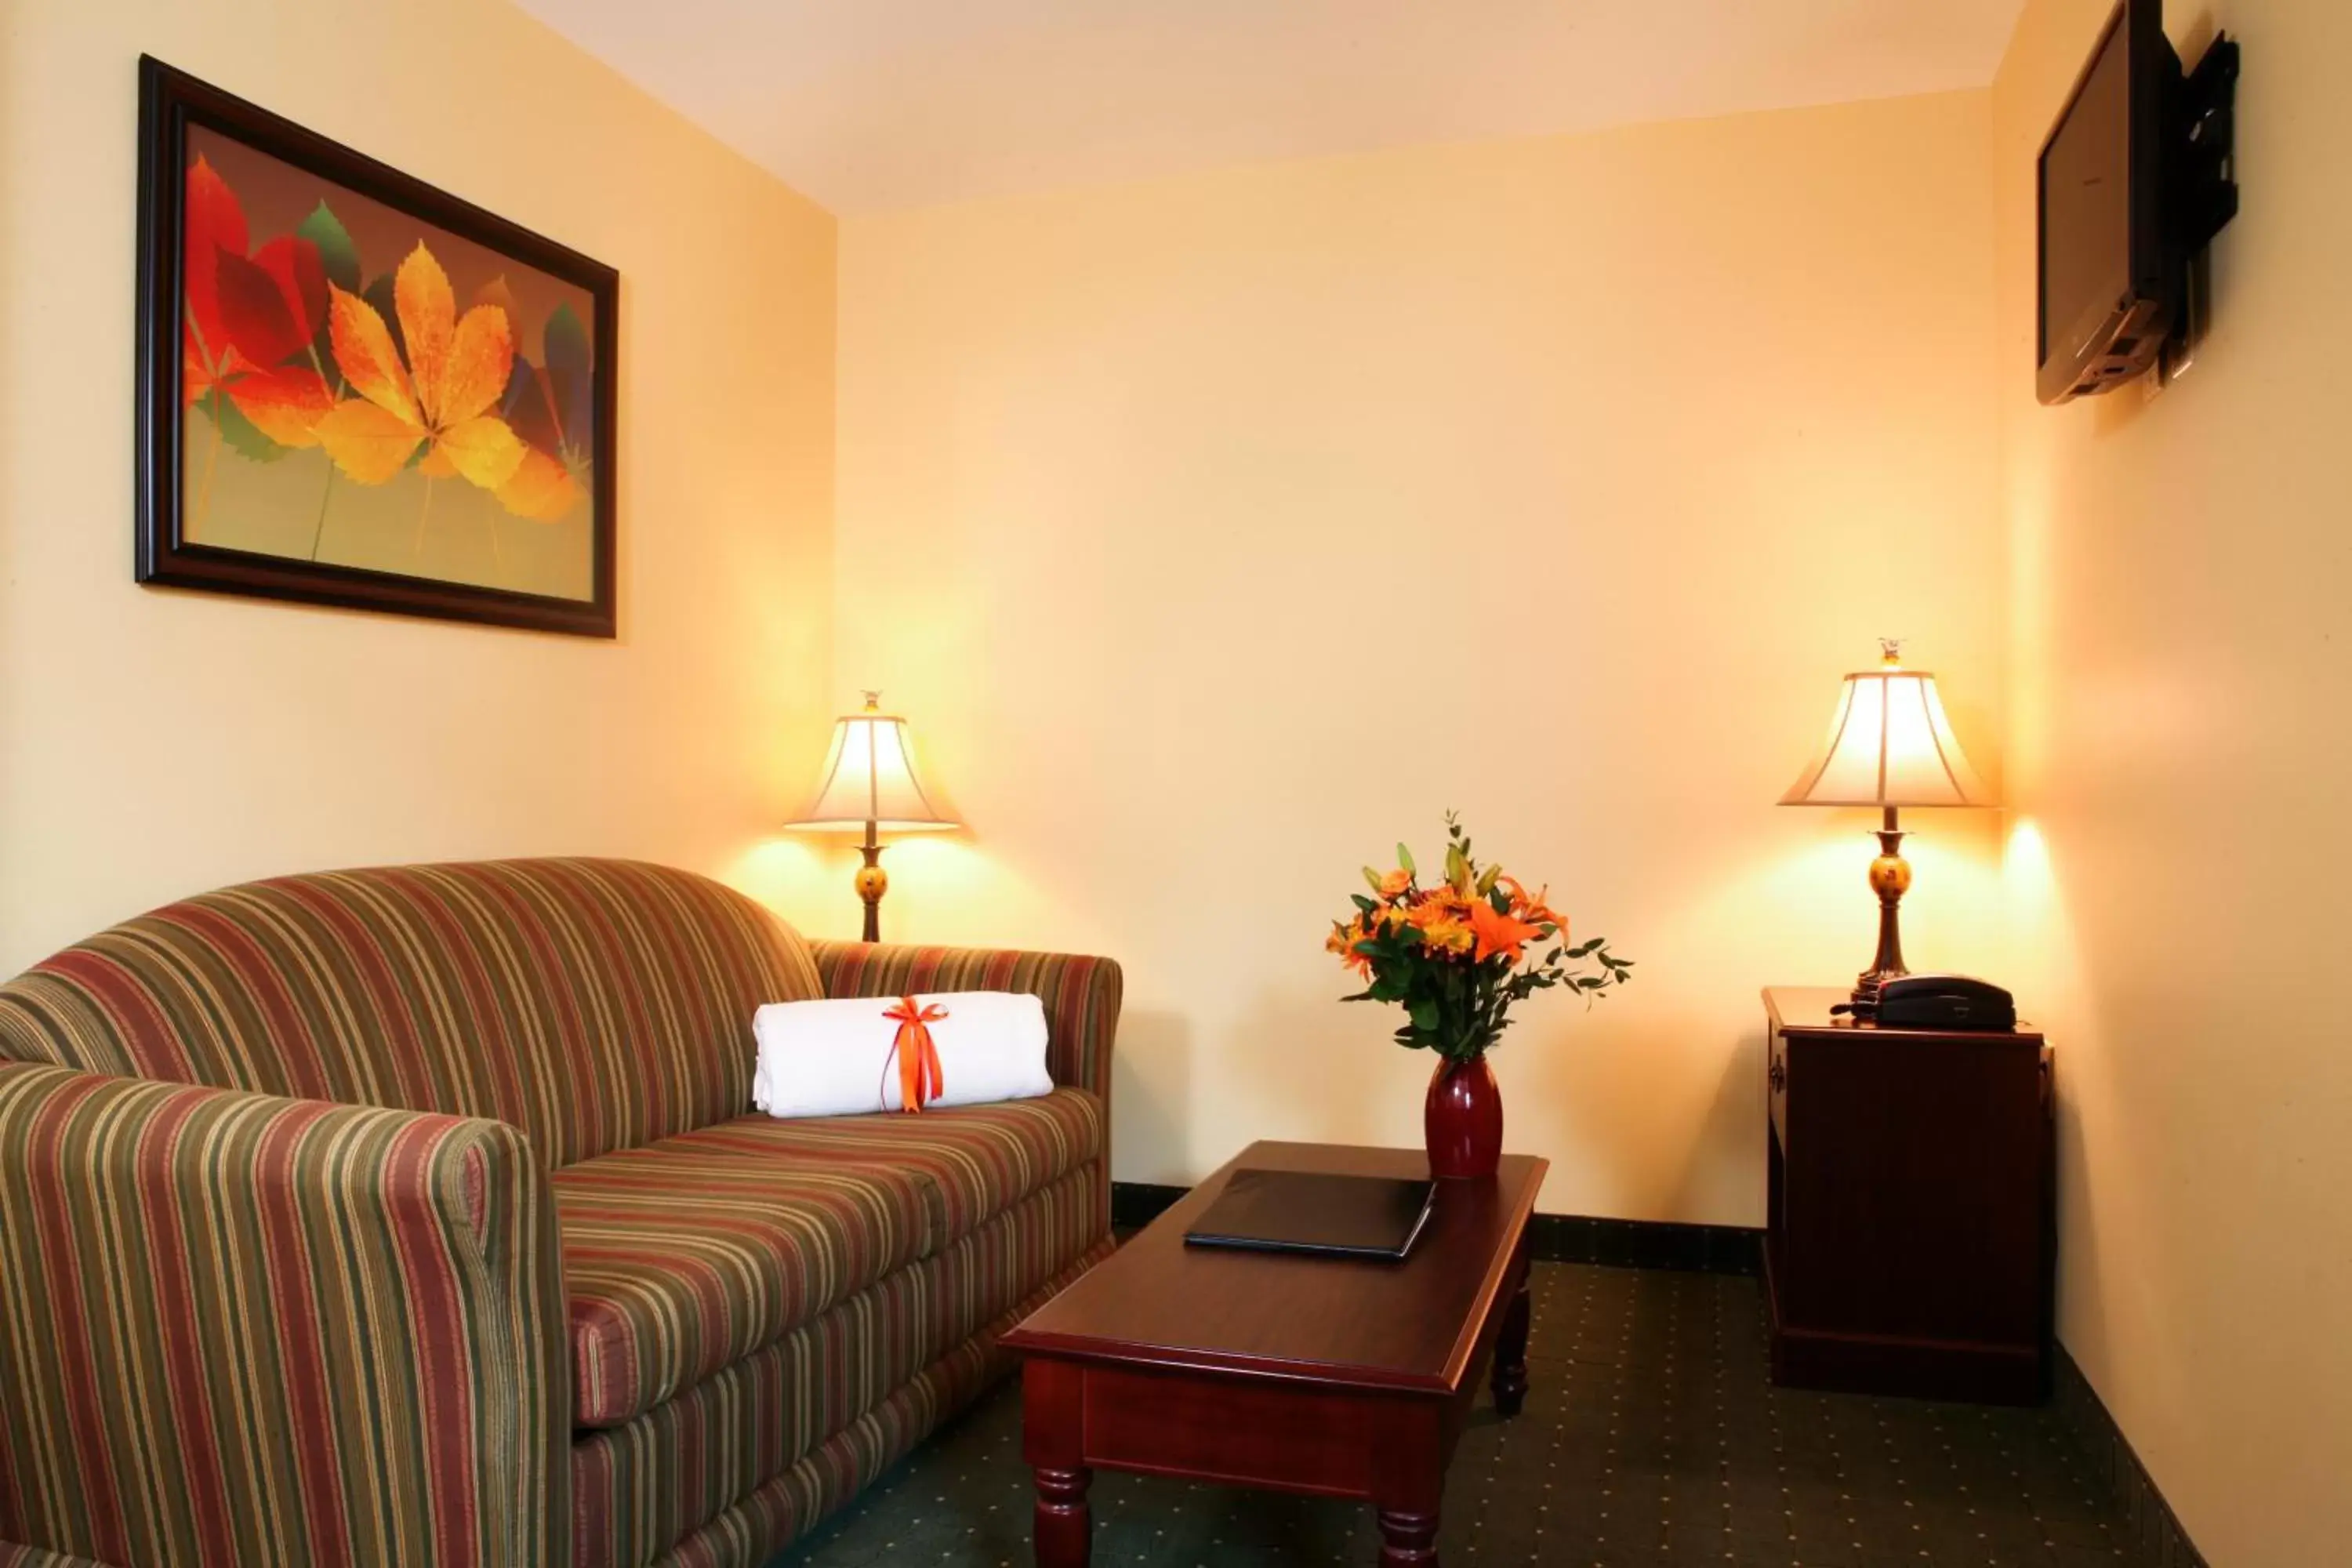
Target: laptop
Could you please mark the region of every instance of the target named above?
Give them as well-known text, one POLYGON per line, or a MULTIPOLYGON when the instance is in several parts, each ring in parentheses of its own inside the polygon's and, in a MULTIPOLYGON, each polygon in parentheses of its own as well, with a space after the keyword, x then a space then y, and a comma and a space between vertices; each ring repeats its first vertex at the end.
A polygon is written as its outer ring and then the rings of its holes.
POLYGON ((1234 1172, 1223 1189, 1184 1235, 1187 1245, 1394 1261, 1402 1261, 1428 1222, 1437 1187, 1433 1181, 1244 1167, 1234 1172))

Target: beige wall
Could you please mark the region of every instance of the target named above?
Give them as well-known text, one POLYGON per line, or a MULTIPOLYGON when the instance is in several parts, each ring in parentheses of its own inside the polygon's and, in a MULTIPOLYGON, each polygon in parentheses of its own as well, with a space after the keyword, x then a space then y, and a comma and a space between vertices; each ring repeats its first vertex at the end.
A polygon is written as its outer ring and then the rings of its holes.
POLYGON ((501 0, 120 0, 107 5, 0 0, 0 973, 106 922, 174 895, 253 874, 376 860, 566 850, 638 854, 719 872, 793 905, 811 885, 800 852, 761 842, 817 761, 829 707, 834 221, 501 0), (612 264, 622 271, 621 641, 611 644, 136 588, 131 579, 135 62, 142 49, 612 264))
POLYGON ((2220 247, 2218 326, 2193 376, 2168 392, 2042 410, 2031 402, 2032 154, 2109 0, 2031 0, 1995 90, 1299 164, 858 220, 844 226, 835 388, 834 222, 497 0, 153 0, 99 6, 10 0, 0 26, 0 971, 152 901, 238 877, 340 862, 535 851, 638 853, 728 875, 819 931, 850 920, 838 867, 772 832, 813 767, 833 703, 880 683, 975 831, 894 848, 893 929, 930 938, 1098 948, 1127 962, 1118 1174, 1181 1181, 1257 1135, 1412 1141, 1426 1060, 1387 1047, 1385 1016, 1346 1007, 1319 937, 1360 863, 1402 834, 1433 847, 1444 807, 1642 964, 1638 984, 1592 1014, 1539 1001, 1500 1057, 1515 1144, 1554 1159, 1547 1210, 1739 1224, 1759 1219, 1758 984, 1840 978, 1867 952, 1864 818, 1771 807, 1875 633, 1907 634, 2012 805, 2004 847, 1987 815, 1921 816, 1913 962, 2008 973, 2062 1044, 2064 1336, 2209 1554, 2236 1568, 2333 1562, 2352 1521, 2336 1463, 2352 1418, 2352 1264, 2341 1244, 2352 1071, 2324 991, 2346 911, 2344 547, 2341 270, 2352 237, 2340 172, 2352 153, 2352 11, 2307 0, 2241 0, 2174 18, 2192 51, 2218 21, 2249 38, 2241 220, 2220 247), (622 639, 614 646, 134 588, 129 577, 134 57, 143 48, 618 266, 624 274, 622 639))
POLYGON ((2342 963, 2352 831, 2345 808, 2352 535, 2347 533, 2345 267, 2351 251, 2352 8, 2318 0, 2174 0, 2174 35, 2192 60, 2218 25, 2245 40, 2239 124, 2243 213, 2218 244, 2214 331, 2191 374, 2151 402, 2130 391, 2050 411, 2032 401, 2033 155, 2109 8, 2109 0, 2032 0, 1995 86, 2005 500, 2012 557, 2011 907, 2021 983, 2061 1043, 2062 1333, 2209 1558, 2230 1568, 2316 1568, 2347 1561, 2352 1508, 2343 1472, 2352 1423, 2351 1053, 2331 988, 2342 963))
MULTIPOLYGON (((1821 737, 1843 672, 1873 660, 1875 633, 1903 633, 1945 678, 1965 742, 1996 765, 2002 684, 1986 97, 1982 92, 1287 165, 844 222, 836 679, 884 687, 975 834, 897 847, 889 920, 925 937, 1072 944, 1118 954, 1130 977, 1119 1064, 1118 1175, 1138 1181, 1196 1177, 1258 1135, 1414 1143, 1430 1059, 1387 1043, 1393 1018, 1334 1000, 1347 986, 1320 942, 1366 862, 1403 836, 1428 850, 1458 806, 1477 837, 1640 963, 1638 984, 1589 1015, 1558 997, 1532 1004, 1499 1057, 1512 1146, 1551 1157, 1545 1210, 1745 1225, 1761 1222, 1760 985, 1849 977, 1870 955, 1867 817, 1773 806, 1821 737)), ((1912 948, 1920 962, 1968 968, 1990 962, 1997 836, 1990 813, 1921 814, 1912 948)))

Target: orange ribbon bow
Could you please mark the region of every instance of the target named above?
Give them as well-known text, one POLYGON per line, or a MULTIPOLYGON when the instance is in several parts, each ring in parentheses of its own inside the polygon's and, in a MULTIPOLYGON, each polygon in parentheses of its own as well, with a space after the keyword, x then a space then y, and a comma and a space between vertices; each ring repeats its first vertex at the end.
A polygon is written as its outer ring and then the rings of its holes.
POLYGON ((945 1009, 935 1004, 919 1006, 909 994, 884 1012, 883 1018, 899 1025, 891 1050, 898 1059, 902 1111, 919 1114, 925 1103, 940 1096, 945 1082, 936 1047, 928 1025, 950 1016, 945 1009))

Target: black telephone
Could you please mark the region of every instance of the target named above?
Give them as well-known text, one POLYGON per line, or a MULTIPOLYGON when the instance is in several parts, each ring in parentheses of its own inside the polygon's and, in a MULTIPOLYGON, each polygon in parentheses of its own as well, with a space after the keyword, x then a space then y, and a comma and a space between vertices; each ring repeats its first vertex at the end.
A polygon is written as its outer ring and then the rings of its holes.
POLYGON ((1883 982, 1874 997, 1834 1007, 1833 1011, 1876 1022, 1880 1026, 1993 1032, 2013 1031, 2016 1024, 2015 1005, 2011 993, 1979 978, 1952 973, 1904 975, 1883 982))

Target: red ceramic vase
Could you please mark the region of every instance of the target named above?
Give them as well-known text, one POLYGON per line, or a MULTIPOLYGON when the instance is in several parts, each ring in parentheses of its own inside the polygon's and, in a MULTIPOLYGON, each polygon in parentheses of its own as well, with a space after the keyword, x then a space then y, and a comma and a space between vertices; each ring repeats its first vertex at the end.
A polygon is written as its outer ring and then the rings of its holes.
POLYGON ((1502 1143, 1503 1110, 1499 1087, 1483 1053, 1464 1061, 1440 1058, 1425 1100, 1424 1127, 1427 1158, 1433 1177, 1474 1180, 1492 1176, 1496 1171, 1502 1143))

